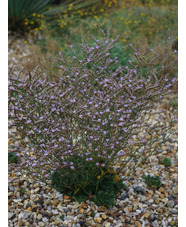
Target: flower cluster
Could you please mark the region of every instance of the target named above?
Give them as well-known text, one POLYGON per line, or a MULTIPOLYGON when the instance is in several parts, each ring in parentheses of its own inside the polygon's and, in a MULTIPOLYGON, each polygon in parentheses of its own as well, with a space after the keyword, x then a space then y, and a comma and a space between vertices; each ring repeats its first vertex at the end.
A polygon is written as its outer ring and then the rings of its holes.
MULTIPOLYGON (((133 163, 135 165, 128 169, 128 172, 136 166, 155 150, 158 145, 164 142, 170 128, 167 121, 161 113, 152 112, 152 108, 155 102, 163 97, 177 79, 170 81, 164 76, 163 71, 166 67, 161 70, 157 76, 152 69, 145 78, 141 76, 138 66, 130 63, 131 67, 120 67, 113 72, 112 67, 117 64, 117 58, 111 60, 109 51, 113 48, 117 39, 113 40, 100 29, 104 37, 102 41, 90 36, 95 44, 90 46, 88 42, 80 45, 84 54, 84 59, 78 59, 75 50, 71 62, 66 63, 61 52, 58 59, 61 75, 55 75, 55 81, 49 81, 41 76, 37 68, 31 73, 23 79, 17 77, 11 73, 9 80, 9 113, 10 127, 16 127, 16 131, 20 136, 21 140, 27 138, 30 142, 22 153, 19 146, 12 147, 11 151, 15 151, 22 155, 22 161, 19 165, 20 170, 30 172, 33 177, 40 181, 43 181, 49 184, 48 180, 55 171, 59 174, 68 170, 65 174, 69 175, 74 181, 78 179, 77 183, 82 187, 90 182, 92 178, 99 175, 100 171, 119 165, 119 170, 127 170, 127 165, 133 163), (157 115, 157 121, 151 123, 150 118, 151 114, 157 115), (92 173, 87 175, 87 170, 92 173)), ((143 61, 144 59, 137 54, 138 60, 143 61)), ((74 46, 69 46, 73 50, 74 46)), ((174 122, 174 117, 170 122, 174 122)))
POLYGON ((34 13, 32 14, 32 18, 30 19, 25 18, 24 22, 25 30, 25 32, 26 30, 25 35, 29 34, 27 33, 32 31, 35 32, 39 30, 42 30, 44 26, 44 22, 43 19, 44 15, 40 14, 42 15, 34 13))

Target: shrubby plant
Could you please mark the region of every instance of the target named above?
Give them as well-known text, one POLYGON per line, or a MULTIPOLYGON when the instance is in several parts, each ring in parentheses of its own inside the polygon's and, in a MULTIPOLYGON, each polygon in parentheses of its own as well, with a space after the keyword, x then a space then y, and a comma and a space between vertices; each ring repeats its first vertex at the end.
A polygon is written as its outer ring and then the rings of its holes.
POLYGON ((22 195, 23 194, 26 192, 26 189, 24 188, 20 188, 19 191, 22 195))
POLYGON ((154 176, 146 175, 148 176, 143 176, 143 178, 148 186, 151 188, 158 189, 161 187, 162 183, 159 176, 154 176))
MULTIPOLYGON (((52 81, 48 81, 37 68, 23 79, 11 72, 9 78, 9 111, 10 127, 16 127, 15 134, 19 134, 20 139, 26 139, 30 141, 25 149, 19 153, 22 158, 22 162, 18 167, 23 174, 28 173, 38 181, 42 181, 62 192, 82 201, 88 198, 100 204, 107 206, 113 205, 116 193, 125 187, 118 174, 123 173, 126 177, 161 144, 171 135, 171 127, 175 121, 173 116, 168 120, 160 113, 153 110, 154 104, 161 99, 176 81, 176 78, 171 81, 164 76, 163 72, 167 67, 163 67, 156 75, 152 68, 145 77, 140 73, 140 62, 146 61, 134 47, 139 64, 135 65, 129 61, 130 67, 123 67, 113 70, 113 66, 117 64, 117 58, 111 60, 109 51, 113 48, 116 41, 110 38, 110 33, 106 34, 100 29, 103 35, 103 40, 98 40, 90 35, 95 44, 90 46, 87 41, 80 45, 84 55, 82 59, 77 58, 75 49, 70 46, 75 55, 67 63, 60 52, 56 67, 60 68, 61 75, 53 75, 56 79, 52 81), (157 120, 151 121, 151 115, 157 116, 157 120)), ((10 151, 17 151, 21 149, 15 145, 10 151)), ((154 53, 153 59, 148 59, 150 65, 157 55, 154 53)))
POLYGON ((161 158, 161 163, 165 165, 166 167, 171 166, 172 163, 170 158, 163 158, 162 160, 161 158))

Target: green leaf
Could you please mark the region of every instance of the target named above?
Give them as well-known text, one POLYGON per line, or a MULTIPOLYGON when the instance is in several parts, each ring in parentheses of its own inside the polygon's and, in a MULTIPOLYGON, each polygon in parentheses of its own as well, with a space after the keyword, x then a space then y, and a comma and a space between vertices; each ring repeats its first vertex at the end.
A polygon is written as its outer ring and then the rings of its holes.
POLYGON ((77 193, 77 194, 73 196, 79 203, 82 202, 83 202, 88 199, 88 196, 83 193, 77 193))
POLYGON ((103 205, 107 207, 110 207, 114 205, 115 204, 114 200, 115 194, 114 195, 113 191, 108 192, 106 191, 101 190, 94 196, 93 201, 101 205, 103 205))
POLYGON ((115 186, 116 192, 122 191, 121 190, 126 188, 127 186, 124 184, 123 183, 121 178, 120 180, 116 182, 115 186))
POLYGON ((60 217, 61 220, 63 221, 65 217, 65 215, 63 213, 60 217))

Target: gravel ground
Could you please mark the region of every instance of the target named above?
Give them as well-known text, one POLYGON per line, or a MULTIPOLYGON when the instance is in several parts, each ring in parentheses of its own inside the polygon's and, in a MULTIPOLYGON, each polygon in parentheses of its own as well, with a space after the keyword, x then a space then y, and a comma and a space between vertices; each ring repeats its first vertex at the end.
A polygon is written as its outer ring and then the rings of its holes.
MULTIPOLYGON (((22 176, 17 170, 15 164, 9 164, 9 168, 8 207, 9 227, 26 226, 34 227, 39 226, 59 226, 64 227, 95 226, 99 227, 103 226, 107 227, 111 226, 122 227, 128 226, 145 227, 154 227, 163 226, 161 227, 177 226, 178 210, 178 177, 177 136, 177 132, 175 132, 164 145, 163 145, 141 166, 137 168, 135 172, 123 181, 127 185, 127 189, 122 191, 116 198, 116 205, 109 209, 98 206, 91 202, 79 203, 71 198, 60 193, 53 189, 47 187, 43 184, 36 183, 27 176, 22 176), (158 190, 153 190, 148 187, 142 177, 144 174, 159 175, 163 184, 158 190), (160 160, 166 157, 171 158, 172 164, 169 168, 161 164, 160 160)), ((22 56, 29 56, 29 48, 25 46, 21 40, 16 41, 10 38, 9 43, 9 61, 12 60, 19 64, 22 56)), ((175 98, 174 94, 163 100, 160 104, 157 104, 156 108, 162 111, 165 115, 177 111, 172 105, 170 108, 170 100, 175 98)), ((12 138, 9 138, 9 144, 13 143, 12 138)), ((173 128, 177 128, 176 124, 173 128)), ((24 62, 21 64, 23 67, 24 62)), ((119 177, 125 177, 121 175, 119 177)))

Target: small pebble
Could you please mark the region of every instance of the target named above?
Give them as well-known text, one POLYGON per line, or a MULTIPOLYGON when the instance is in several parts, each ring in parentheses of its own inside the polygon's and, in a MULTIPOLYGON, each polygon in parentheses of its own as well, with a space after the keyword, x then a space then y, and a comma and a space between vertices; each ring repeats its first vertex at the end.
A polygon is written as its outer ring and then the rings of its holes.
POLYGON ((134 192, 135 191, 138 193, 144 193, 144 189, 139 187, 134 188, 134 192))
POLYGON ((120 200, 124 200, 128 197, 128 193, 123 193, 120 198, 120 200))

